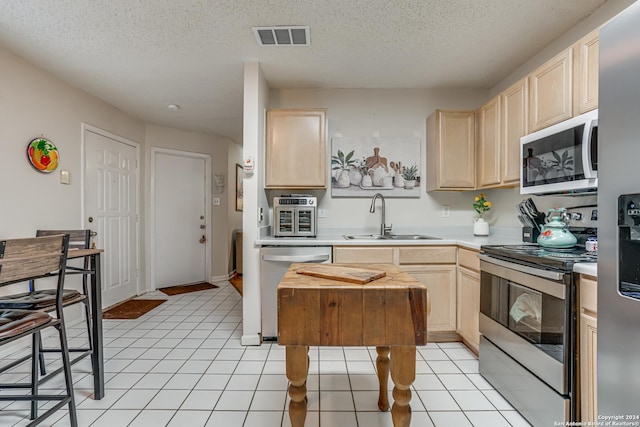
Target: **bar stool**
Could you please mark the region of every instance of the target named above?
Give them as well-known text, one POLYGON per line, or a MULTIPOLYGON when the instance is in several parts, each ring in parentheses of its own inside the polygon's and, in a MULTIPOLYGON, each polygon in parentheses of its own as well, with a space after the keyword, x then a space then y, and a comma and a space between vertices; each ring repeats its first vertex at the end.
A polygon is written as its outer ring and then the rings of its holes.
POLYGON ((0 401, 31 401, 31 421, 28 426, 35 426, 64 406, 68 404, 71 427, 77 427, 77 418, 74 399, 70 360, 63 315, 63 294, 66 262, 69 240, 67 235, 5 240, 0 241, 0 287, 44 277, 57 277, 55 295, 55 318, 43 311, 12 309, 0 309, 0 346, 6 345, 22 338, 30 336, 32 341, 31 358, 31 383, 1 383, 0 389, 30 389, 30 394, 8 395, 0 394, 0 401), (38 377, 40 336, 42 330, 52 326, 58 331, 62 364, 61 370, 65 378, 65 394, 39 394, 38 389, 40 382, 38 377), (38 417, 38 401, 58 401, 38 417))
MULTIPOLYGON (((83 348, 69 348, 70 353, 81 353, 71 361, 72 365, 92 353, 91 340, 92 334, 90 309, 87 276, 92 273, 89 266, 89 260, 85 259, 82 267, 78 267, 67 265, 65 271, 67 276, 77 274, 82 274, 82 292, 71 289, 63 289, 63 306, 65 307, 80 303, 84 304, 85 319, 89 345, 83 348)), ((55 310, 55 303, 56 289, 36 289, 35 280, 30 280, 28 292, 9 295, 0 296, 0 309, 35 310, 49 312, 55 310)), ((37 230, 36 237, 69 234, 69 250, 90 248, 90 230, 37 230)), ((41 376, 46 374, 44 353, 60 352, 60 348, 45 348, 40 341, 39 351, 41 376)), ((16 360, 12 365, 5 366, 0 372, 27 360, 31 356, 26 356, 20 360, 16 360)))

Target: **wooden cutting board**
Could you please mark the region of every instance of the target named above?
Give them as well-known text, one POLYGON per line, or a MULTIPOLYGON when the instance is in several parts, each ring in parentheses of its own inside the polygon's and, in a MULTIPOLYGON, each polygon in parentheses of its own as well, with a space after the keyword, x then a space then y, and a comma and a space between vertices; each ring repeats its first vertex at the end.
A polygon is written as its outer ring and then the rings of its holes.
POLYGON ((375 270, 327 264, 318 264, 297 269, 295 273, 329 279, 359 284, 364 284, 383 277, 387 275, 385 271, 375 270))

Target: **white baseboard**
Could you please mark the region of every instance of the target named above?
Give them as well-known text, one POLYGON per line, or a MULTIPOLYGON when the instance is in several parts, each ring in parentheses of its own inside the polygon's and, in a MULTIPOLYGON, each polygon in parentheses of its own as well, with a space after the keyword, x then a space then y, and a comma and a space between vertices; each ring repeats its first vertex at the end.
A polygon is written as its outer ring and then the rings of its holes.
POLYGON ((228 281, 231 278, 235 276, 235 269, 234 271, 230 273, 227 275, 212 276, 210 279, 210 283, 215 283, 224 281, 228 281))
POLYGON ((261 339, 259 334, 254 334, 256 335, 243 335, 241 338, 241 344, 244 346, 260 346, 261 344, 261 339))

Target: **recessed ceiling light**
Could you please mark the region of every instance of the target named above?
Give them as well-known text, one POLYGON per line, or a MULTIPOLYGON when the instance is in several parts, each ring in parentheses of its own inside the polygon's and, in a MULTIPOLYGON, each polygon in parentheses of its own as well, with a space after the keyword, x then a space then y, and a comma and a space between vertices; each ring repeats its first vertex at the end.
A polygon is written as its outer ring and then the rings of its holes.
POLYGON ((169 111, 173 111, 172 112, 180 110, 182 108, 179 105, 175 104, 169 104, 167 107, 169 111))

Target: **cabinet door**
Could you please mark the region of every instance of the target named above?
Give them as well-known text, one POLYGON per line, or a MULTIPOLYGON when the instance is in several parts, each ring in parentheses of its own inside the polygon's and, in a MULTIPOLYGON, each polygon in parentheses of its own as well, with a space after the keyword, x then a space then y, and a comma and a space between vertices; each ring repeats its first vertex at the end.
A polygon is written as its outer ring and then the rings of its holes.
POLYGON ((406 246, 404 247, 398 247, 398 265, 417 264, 454 264, 456 261, 456 246, 406 246))
POLYGON ((520 171, 522 167, 520 157, 520 138, 529 132, 528 128, 529 112, 528 78, 524 78, 506 90, 501 94, 502 126, 502 184, 519 184, 520 178, 520 171))
POLYGON ((583 422, 593 422, 597 421, 597 278, 580 274, 578 282, 580 306, 579 332, 580 390, 581 414, 583 422))
POLYGON ((583 312, 580 316, 580 381, 581 403, 581 414, 583 423, 597 421, 597 318, 583 312))
POLYGON ((598 80, 599 58, 599 29, 596 29, 576 43, 574 47, 574 115, 582 114, 598 107, 598 80))
POLYGON ((333 263, 394 263, 394 247, 341 247, 333 246, 333 263))
POLYGON ((455 265, 426 265, 424 266, 403 266, 402 268, 409 273, 416 279, 426 285, 428 290, 431 309, 427 322, 427 330, 430 332, 456 332, 456 269, 455 265))
POLYGON ((479 350, 479 324, 480 302, 480 274, 459 266, 457 276, 457 311, 458 333, 473 351, 477 354, 479 350))
POLYGON ((281 189, 294 188, 326 189, 327 183, 326 117, 326 110, 267 110, 266 135, 265 182, 265 188, 281 189))
POLYGON ((478 170, 477 181, 478 188, 492 187, 501 184, 501 146, 500 123, 500 97, 496 97, 481 107, 480 107, 477 113, 477 166, 478 170))
POLYGON ((452 111, 436 110, 427 120, 427 191, 438 190, 450 190, 473 189, 475 185, 475 111, 452 111))
POLYGON ((530 119, 531 131, 537 131, 572 117, 572 48, 569 48, 540 67, 530 75, 530 119))

